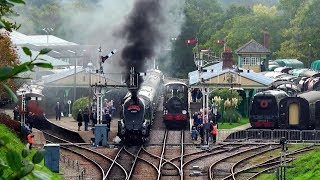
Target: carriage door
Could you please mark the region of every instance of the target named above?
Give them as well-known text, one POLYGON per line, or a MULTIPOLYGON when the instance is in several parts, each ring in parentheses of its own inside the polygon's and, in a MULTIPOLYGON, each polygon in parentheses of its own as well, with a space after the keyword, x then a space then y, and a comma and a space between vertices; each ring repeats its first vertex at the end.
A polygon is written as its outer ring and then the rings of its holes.
POLYGON ((298 103, 290 103, 289 106, 289 125, 298 125, 299 123, 299 107, 298 103))

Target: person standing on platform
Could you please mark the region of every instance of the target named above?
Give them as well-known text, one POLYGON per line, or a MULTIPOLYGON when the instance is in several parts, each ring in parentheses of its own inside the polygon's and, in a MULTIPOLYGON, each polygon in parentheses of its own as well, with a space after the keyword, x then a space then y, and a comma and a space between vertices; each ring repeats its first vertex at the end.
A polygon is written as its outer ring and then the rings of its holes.
POLYGON ((198 141, 197 140, 199 133, 194 125, 192 128, 191 137, 192 135, 192 140, 198 141))
POLYGON ((199 132, 199 133, 201 140, 201 145, 205 144, 204 143, 204 129, 203 124, 201 124, 198 126, 199 132))
POLYGON ((89 115, 89 109, 86 107, 84 110, 83 117, 85 129, 85 131, 88 131, 89 115))
POLYGON ((32 130, 30 130, 28 136, 27 134, 27 138, 29 149, 31 149, 33 144, 33 140, 34 134, 33 136, 32 130))
POLYGON ((217 124, 213 122, 211 122, 211 130, 210 128, 211 132, 209 133, 211 133, 213 144, 217 143, 216 142, 216 137, 218 133, 218 131, 217 124))
POLYGON ((61 120, 61 115, 62 111, 60 110, 62 110, 61 106, 59 102, 58 101, 54 109, 55 111, 56 116, 56 120, 61 120))
POLYGON ((194 112, 193 117, 192 115, 193 121, 193 125, 196 127, 198 127, 199 124, 197 124, 198 122, 198 112, 194 112))
POLYGON ((80 109, 77 116, 78 127, 78 131, 80 131, 80 127, 82 126, 83 117, 82 112, 82 110, 80 109))
POLYGON ((105 121, 107 125, 108 129, 110 129, 111 120, 112 120, 110 113, 110 111, 108 110, 106 110, 105 115, 105 121))
POLYGON ((90 118, 92 122, 92 127, 95 127, 95 124, 97 124, 97 114, 95 109, 93 110, 92 111, 90 117, 90 118))

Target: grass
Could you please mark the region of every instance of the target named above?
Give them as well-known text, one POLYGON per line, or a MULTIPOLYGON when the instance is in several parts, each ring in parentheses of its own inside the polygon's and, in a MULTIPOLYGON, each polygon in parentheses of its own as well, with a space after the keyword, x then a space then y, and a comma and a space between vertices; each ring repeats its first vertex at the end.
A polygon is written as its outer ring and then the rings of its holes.
MULTIPOLYGON (((320 176, 320 148, 316 146, 315 150, 314 150, 303 155, 298 157, 298 158, 288 165, 292 167, 293 168, 287 168, 286 175, 286 179, 295 180, 307 180, 305 179, 312 180, 318 180, 320 176)), ((257 179, 266 180, 273 180, 277 179, 275 173, 271 173, 273 174, 264 174, 258 177, 257 179)))
MULTIPOLYGON (((21 153, 21 151, 25 148, 26 144, 22 143, 15 133, 13 132, 4 125, 2 124, 0 124, 0 133, 1 131, 0 137, 7 136, 5 137, 9 137, 10 141, 7 145, 6 145, 8 149, 12 150, 16 150, 20 155, 21 153)), ((35 166, 35 170, 42 171, 50 175, 52 177, 49 179, 62 179, 57 175, 59 174, 54 173, 44 166, 44 162, 43 160, 40 164, 35 166)), ((4 147, 0 147, 0 158, 4 160, 6 163, 6 148, 4 147)), ((30 160, 35 153, 37 151, 34 149, 32 149, 29 154, 27 158, 30 160)), ((4 177, 6 177, 9 175, 10 171, 6 170, 5 172, 4 170, 4 177)), ((33 179, 37 179, 31 175, 28 175, 27 177, 32 180, 33 179)))
POLYGON ((247 118, 243 118, 238 122, 234 123, 224 122, 225 123, 219 122, 218 125, 219 129, 229 129, 233 128, 249 123, 249 119, 247 118))

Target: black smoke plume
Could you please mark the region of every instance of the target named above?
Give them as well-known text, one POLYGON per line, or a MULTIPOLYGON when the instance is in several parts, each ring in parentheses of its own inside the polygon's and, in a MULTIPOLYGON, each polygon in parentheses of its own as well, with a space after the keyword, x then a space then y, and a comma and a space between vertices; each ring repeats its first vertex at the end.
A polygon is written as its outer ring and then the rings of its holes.
MULTIPOLYGON (((136 72, 143 72, 146 70, 145 67, 146 61, 152 59, 155 55, 155 51, 157 47, 163 38, 159 26, 163 21, 163 17, 161 14, 161 7, 160 0, 136 0, 135 4, 133 9, 129 15, 121 32, 122 37, 126 38, 126 45, 122 51, 121 58, 121 65, 125 68, 126 72, 129 72, 131 67, 134 67, 136 72)), ((139 80, 139 84, 142 82, 139 80)))

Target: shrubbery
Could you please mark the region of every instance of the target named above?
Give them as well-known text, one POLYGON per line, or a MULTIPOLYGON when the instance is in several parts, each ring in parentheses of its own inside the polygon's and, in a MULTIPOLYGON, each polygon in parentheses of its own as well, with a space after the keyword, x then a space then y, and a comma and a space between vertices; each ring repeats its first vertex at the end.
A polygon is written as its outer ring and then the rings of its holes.
POLYGON ((85 97, 78 99, 73 103, 72 110, 72 115, 75 120, 77 117, 77 115, 80 109, 83 110, 85 109, 83 108, 89 107, 89 99, 88 97, 85 97))

